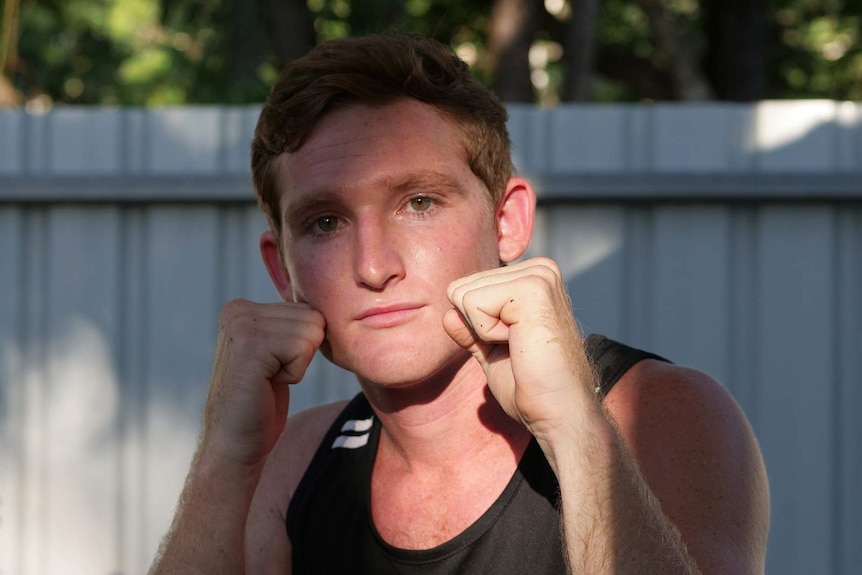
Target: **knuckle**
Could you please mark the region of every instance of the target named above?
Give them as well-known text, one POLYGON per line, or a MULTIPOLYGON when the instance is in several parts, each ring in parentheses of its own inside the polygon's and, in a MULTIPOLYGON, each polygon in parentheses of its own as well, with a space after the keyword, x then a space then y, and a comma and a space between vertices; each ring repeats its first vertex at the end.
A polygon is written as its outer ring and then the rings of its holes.
POLYGON ((304 376, 313 358, 316 348, 312 343, 306 340, 293 341, 293 346, 290 351, 290 355, 284 358, 282 365, 282 371, 289 375, 289 379, 291 383, 299 382, 304 376))
POLYGON ((481 300, 480 295, 477 290, 471 290, 460 294, 460 298, 461 304, 464 312, 469 313, 473 309, 478 308, 478 305, 481 300))
POLYGON ((222 308, 219 320, 221 326, 227 326, 231 324, 239 317, 240 317, 246 313, 251 303, 247 300, 237 298, 231 300, 224 304, 222 308))
POLYGON ((321 334, 323 333, 323 327, 326 323, 324 315, 320 312, 316 310, 311 309, 308 314, 309 322, 310 323, 319 327, 321 334))
POLYGON ((459 303, 463 304, 465 298, 469 293, 465 285, 460 285, 451 290, 450 301, 457 306, 459 303))
POLYGON ((304 339, 297 341, 297 348, 298 356, 303 360, 302 364, 307 365, 311 361, 317 348, 314 342, 304 339))
POLYGON ((316 326, 313 332, 309 344, 313 347, 312 352, 316 351, 317 348, 321 346, 324 341, 326 337, 325 329, 323 323, 319 324, 321 325, 316 326))
POLYGON ((529 286, 530 291, 535 292, 546 292, 551 291, 552 287, 551 279, 543 274, 539 275, 534 274, 524 278, 525 283, 529 286))
POLYGON ((220 320, 220 327, 221 331, 235 338, 246 339, 255 339, 264 335, 257 322, 257 316, 254 305, 250 302, 239 300, 232 300, 223 308, 220 320))
POLYGON ((540 268, 540 273, 551 274, 546 277, 560 278, 562 274, 558 264, 555 260, 547 257, 536 257, 536 262, 540 268))
POLYGON ((528 282, 531 290, 538 290, 545 293, 550 293, 564 289, 564 283, 559 269, 553 260, 546 260, 551 263, 548 265, 537 265, 531 271, 530 275, 525 278, 528 282))

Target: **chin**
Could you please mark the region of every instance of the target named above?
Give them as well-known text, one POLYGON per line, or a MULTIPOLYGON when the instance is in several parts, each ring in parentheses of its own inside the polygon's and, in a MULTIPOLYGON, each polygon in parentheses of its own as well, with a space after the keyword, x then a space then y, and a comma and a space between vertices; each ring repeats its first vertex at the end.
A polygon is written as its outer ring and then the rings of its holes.
POLYGON ((343 369, 353 372, 361 383, 381 387, 393 389, 410 387, 442 378, 449 380, 470 357, 469 353, 458 346, 446 336, 447 342, 437 342, 436 346, 428 342, 415 342, 411 345, 401 342, 396 347, 391 344, 376 346, 369 345, 345 347, 326 344, 321 350, 326 358, 343 369))

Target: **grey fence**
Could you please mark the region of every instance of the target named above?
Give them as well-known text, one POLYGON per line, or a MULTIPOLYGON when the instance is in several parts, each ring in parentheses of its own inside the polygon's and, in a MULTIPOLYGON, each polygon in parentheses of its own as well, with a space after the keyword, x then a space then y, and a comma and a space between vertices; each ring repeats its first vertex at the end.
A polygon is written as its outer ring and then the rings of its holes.
MULTIPOLYGON (((862 555, 862 106, 829 102, 770 102, 756 105, 512 107, 511 127, 518 167, 539 186, 540 212, 532 253, 554 256, 564 269, 577 313, 586 330, 602 332, 712 373, 733 393, 750 418, 763 448, 770 477, 773 510, 767 572, 775 575, 858 573, 862 555)), ((219 308, 232 296, 272 302, 276 297, 257 255, 257 239, 265 224, 253 204, 247 166, 248 144, 258 109, 213 107, 156 110, 60 109, 42 116, 0 111, 0 574, 143 574, 170 519, 193 449, 210 372, 219 308)), ((294 389, 293 410, 357 392, 349 375, 317 359, 306 381, 294 389)))

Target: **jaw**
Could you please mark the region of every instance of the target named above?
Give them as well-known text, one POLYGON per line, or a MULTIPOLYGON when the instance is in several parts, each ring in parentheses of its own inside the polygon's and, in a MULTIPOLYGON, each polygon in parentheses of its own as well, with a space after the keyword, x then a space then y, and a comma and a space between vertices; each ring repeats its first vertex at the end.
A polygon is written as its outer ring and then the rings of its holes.
POLYGON ((418 325, 405 325, 384 329, 363 329, 350 326, 342 333, 330 331, 321 349, 322 354, 334 364, 355 374, 366 391, 377 388, 389 390, 438 387, 438 382, 452 379, 470 356, 444 332, 441 321, 436 328, 423 322, 418 325))
POLYGON ((484 392, 487 388, 485 377, 480 365, 463 349, 447 363, 443 364, 434 372, 422 379, 410 382, 402 382, 396 385, 382 385, 359 377, 360 386, 377 414, 388 424, 410 427, 427 424, 440 419, 446 427, 465 415, 473 421, 481 403, 485 401, 484 392))

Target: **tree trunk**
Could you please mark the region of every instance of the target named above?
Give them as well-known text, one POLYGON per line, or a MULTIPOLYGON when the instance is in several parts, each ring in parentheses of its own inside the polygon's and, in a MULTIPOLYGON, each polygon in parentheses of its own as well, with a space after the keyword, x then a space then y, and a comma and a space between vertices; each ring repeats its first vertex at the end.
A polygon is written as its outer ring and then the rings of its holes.
POLYGON ((227 43, 222 52, 228 57, 227 88, 228 94, 236 94, 239 98, 259 82, 257 78, 257 69, 266 56, 266 45, 260 34, 260 23, 264 21, 262 8, 260 0, 246 0, 227 3, 222 17, 226 20, 227 43))
POLYGON ((716 93, 721 100, 750 101, 766 98, 767 94, 765 44, 766 24, 766 8, 764 0, 703 0, 708 46, 706 68, 716 93))
POLYGON ((495 0, 492 7, 489 25, 489 53, 496 92, 504 101, 533 102, 534 97, 529 60, 529 52, 535 36, 539 0, 495 0))
POLYGON ((596 60, 596 72, 602 76, 620 83, 639 99, 649 99, 655 101, 664 101, 676 99, 676 93, 673 80, 666 71, 657 69, 651 61, 636 56, 629 51, 607 46, 598 46, 596 60))
POLYGON ((662 0, 636 0, 647 14, 655 39, 655 49, 657 53, 656 65, 667 70, 673 82, 675 99, 688 100, 701 100, 713 98, 712 91, 700 67, 701 51, 696 41, 692 30, 667 10, 662 0))
POLYGON ((23 103, 23 99, 20 93, 15 88, 11 82, 4 75, 0 75, 0 108, 10 108, 19 106, 23 103))
POLYGON ((6 75, 8 71, 13 70, 17 66, 18 52, 18 44, 20 0, 6 0, 3 10, 2 19, 2 29, 0 29, 0 76, 6 75))
POLYGON ((392 28, 398 28, 403 25, 405 14, 405 7, 404 0, 384 0, 375 2, 352 2, 349 22, 352 34, 377 34, 392 28))
POLYGON ((313 20, 305 0, 264 0, 264 13, 269 25, 269 30, 273 48, 277 57, 285 64, 303 55, 315 45, 315 36, 313 20))
POLYGON ((564 50, 566 66, 562 97, 563 101, 574 101, 579 102, 591 100, 592 95, 592 82, 595 66, 596 44, 596 26, 599 9, 599 0, 571 0, 572 15, 566 28, 564 50))

